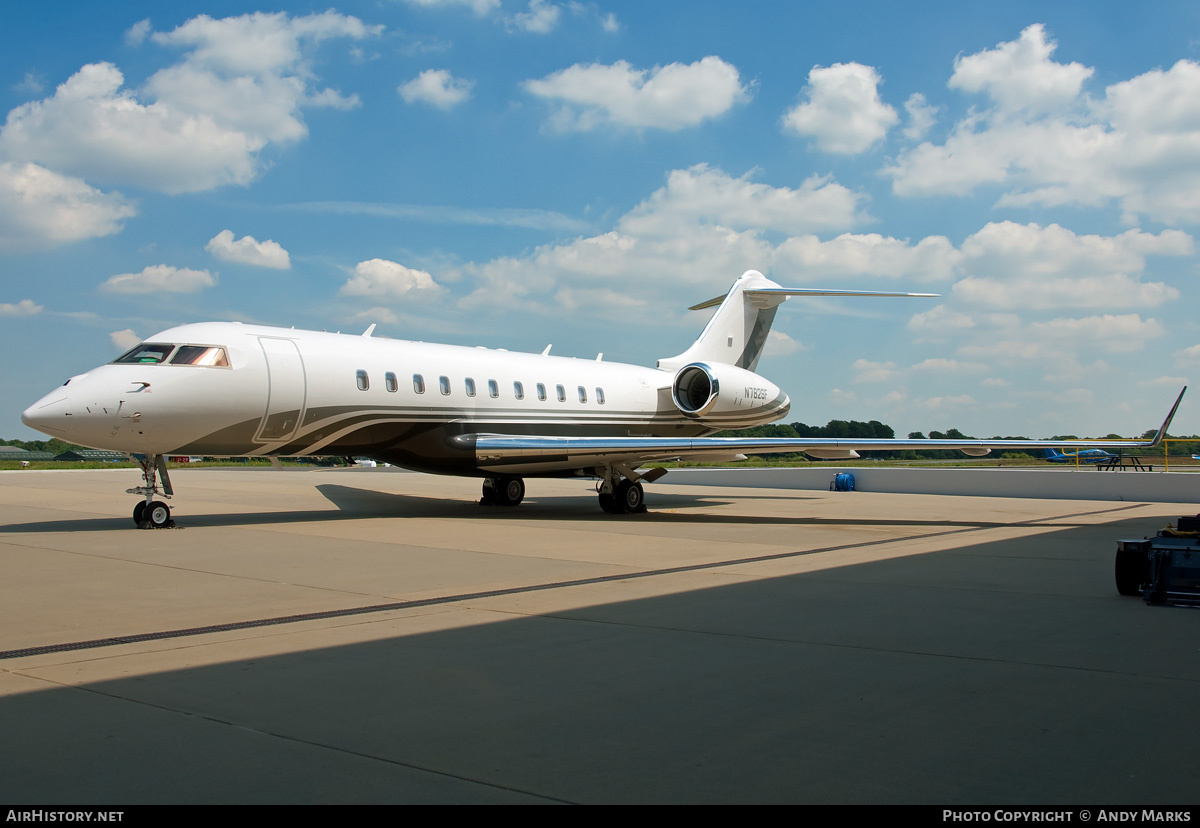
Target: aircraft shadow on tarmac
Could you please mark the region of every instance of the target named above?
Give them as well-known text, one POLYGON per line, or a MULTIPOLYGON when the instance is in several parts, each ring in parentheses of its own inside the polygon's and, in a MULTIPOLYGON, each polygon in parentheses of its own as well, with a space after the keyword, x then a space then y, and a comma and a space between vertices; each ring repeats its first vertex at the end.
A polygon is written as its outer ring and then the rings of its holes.
MULTIPOLYGON (((1007 521, 956 520, 943 518, 913 519, 854 517, 823 517, 802 502, 820 500, 815 496, 790 494, 785 497, 743 494, 734 497, 718 496, 707 490, 688 495, 677 492, 655 494, 646 514, 607 516, 598 509, 594 496, 553 496, 542 499, 530 497, 519 508, 484 506, 477 501, 384 492, 334 484, 322 484, 315 487, 336 509, 302 509, 275 511, 188 514, 185 507, 175 513, 179 528, 196 527, 247 526, 379 518, 422 519, 554 521, 588 519, 605 523, 648 523, 694 525, 735 525, 739 524, 808 526, 949 527, 989 528, 1013 525, 1007 521), (724 514, 703 511, 703 507, 723 506, 747 500, 783 500, 797 501, 797 514, 772 516, 724 514)), ((99 517, 41 521, 0 526, 0 533, 34 533, 125 530, 133 529, 130 518, 99 517)), ((1057 526, 1083 525, 1066 517, 1040 523, 1057 526)))

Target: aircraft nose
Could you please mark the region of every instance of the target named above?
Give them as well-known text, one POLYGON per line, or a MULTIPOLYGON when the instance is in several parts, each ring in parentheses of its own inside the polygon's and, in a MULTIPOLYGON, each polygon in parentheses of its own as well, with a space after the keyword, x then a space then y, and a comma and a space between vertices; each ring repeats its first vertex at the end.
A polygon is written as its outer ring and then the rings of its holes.
POLYGON ((22 422, 27 426, 36 430, 55 436, 64 433, 66 429, 65 417, 70 416, 69 396, 64 388, 59 388, 44 397, 27 408, 21 415, 22 422))

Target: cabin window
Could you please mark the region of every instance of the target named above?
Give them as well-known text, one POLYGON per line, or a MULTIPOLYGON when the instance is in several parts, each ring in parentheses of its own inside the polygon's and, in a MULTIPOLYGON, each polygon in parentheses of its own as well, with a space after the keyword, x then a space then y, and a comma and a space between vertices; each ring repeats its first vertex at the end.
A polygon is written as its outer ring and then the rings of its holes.
POLYGON ((447 376, 439 376, 439 387, 442 395, 449 395, 451 391, 450 382, 447 376))
POLYGON ((474 397, 476 394, 476 388, 475 381, 471 378, 466 378, 465 385, 466 393, 468 397, 474 397))
POLYGON ((414 374, 412 378, 414 392, 418 394, 423 394, 425 391, 425 386, 422 374, 414 374))
POLYGON ((489 380, 488 383, 489 396, 492 398, 498 398, 499 394, 498 385, 495 380, 489 380))
POLYGON ((398 389, 398 385, 396 375, 390 371, 385 374, 385 387, 388 392, 396 392, 398 389))
POLYGON ((542 383, 537 383, 537 394, 539 400, 544 401, 547 399, 546 386, 542 383))
POLYGON ((579 386, 577 390, 578 390, 579 403, 587 403, 587 395, 586 390, 583 386, 579 386))
POLYGON ((172 344, 160 344, 142 343, 114 360, 114 364, 157 364, 165 362, 176 346, 172 344))
POLYGON ((169 361, 173 365, 190 365, 208 367, 229 367, 229 363, 225 348, 212 346, 180 345, 169 361))
POLYGON ((367 372, 364 370, 358 370, 356 373, 357 386, 360 391, 367 391, 369 388, 369 380, 367 372))
POLYGON ((560 384, 556 386, 557 399, 561 402, 565 402, 566 396, 565 387, 560 384))
POLYGON ((513 385, 514 389, 514 395, 515 399, 522 400, 524 396, 523 384, 519 381, 515 381, 513 385))
POLYGON ((595 388, 595 397, 597 404, 602 405, 605 403, 605 398, 603 389, 600 387, 595 388))

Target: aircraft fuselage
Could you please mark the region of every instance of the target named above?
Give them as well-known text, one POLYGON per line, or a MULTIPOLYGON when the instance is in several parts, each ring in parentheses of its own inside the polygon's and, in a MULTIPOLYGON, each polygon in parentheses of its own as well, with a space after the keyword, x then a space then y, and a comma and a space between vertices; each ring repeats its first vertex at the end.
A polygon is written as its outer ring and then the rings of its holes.
POLYGON ((28 408, 22 419, 34 428, 80 445, 146 455, 273 456, 362 456, 423 471, 486 476, 470 447, 452 438, 467 434, 646 437, 691 437, 771 422, 787 414, 790 400, 772 383, 746 370, 742 388, 722 388, 722 395, 736 403, 700 417, 685 415, 672 399, 674 372, 602 361, 231 323, 199 323, 168 329, 146 340, 143 350, 75 377, 28 408))

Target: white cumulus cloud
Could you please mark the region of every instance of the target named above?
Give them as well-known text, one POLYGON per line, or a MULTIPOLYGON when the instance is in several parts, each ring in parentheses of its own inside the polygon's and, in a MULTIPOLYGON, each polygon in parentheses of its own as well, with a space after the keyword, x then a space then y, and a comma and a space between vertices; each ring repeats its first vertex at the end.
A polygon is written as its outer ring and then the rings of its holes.
POLYGON ((1161 282, 1143 282, 1138 278, 1146 266, 1146 255, 1187 256, 1195 252, 1192 237, 1178 230, 1165 230, 1156 236, 1136 229, 1111 237, 1077 234, 1058 225, 1019 224, 1009 221, 989 224, 965 240, 962 249, 964 260, 961 268, 969 275, 953 286, 954 297, 960 302, 1000 309, 1096 307, 1153 307, 1179 298, 1179 290, 1161 282))
POLYGON ((951 375, 964 374, 975 374, 986 370, 987 366, 981 363, 971 362, 964 362, 953 359, 939 358, 928 358, 913 366, 913 371, 929 372, 935 374, 947 374, 951 375))
POLYGON ((938 107, 927 104, 925 96, 921 93, 912 93, 905 103, 905 109, 909 116, 909 121, 903 132, 906 138, 913 141, 922 139, 935 123, 938 107))
POLYGON ((121 231, 124 220, 137 214, 134 206, 118 193, 103 193, 79 179, 65 176, 33 163, 8 163, 0 163, 0 250, 38 249, 64 243, 111 235, 121 231))
POLYGON ((1016 41, 1001 43, 994 49, 956 58, 953 74, 947 86, 970 92, 984 92, 995 101, 1002 112, 1008 113, 1023 110, 1042 112, 1057 111, 1077 98, 1085 82, 1095 71, 1076 62, 1065 64, 1055 62, 1050 58, 1058 45, 1048 38, 1042 24, 1034 24, 1023 30, 1016 41))
POLYGON ((899 118, 895 110, 881 101, 877 90, 881 79, 875 68, 856 63, 840 63, 827 67, 816 66, 809 72, 807 89, 808 101, 798 104, 783 115, 784 130, 812 138, 821 151, 843 154, 855 154, 863 152, 882 139, 899 118))
POLYGON ((193 293, 214 286, 217 282, 217 278, 206 270, 196 270, 160 264, 146 267, 140 272, 114 275, 101 285, 100 289, 107 292, 127 294, 154 293, 193 293))
POLYGON ((434 9, 456 7, 465 7, 471 9, 476 15, 483 16, 500 8, 500 0, 404 0, 409 4, 415 6, 434 9))
POLYGON ((437 70, 430 69, 422 72, 415 78, 399 86, 397 90, 406 103, 423 102, 444 110, 449 110, 469 99, 475 82, 453 77, 448 70, 441 69, 437 70))
POLYGON ((705 292, 752 267, 769 274, 777 249, 762 236, 765 230, 802 232, 840 228, 861 220, 858 211, 860 196, 828 179, 812 177, 798 188, 774 187, 703 165, 671 172, 665 185, 618 220, 613 230, 561 244, 542 245, 523 257, 505 257, 461 267, 461 274, 475 281, 475 290, 463 300, 463 306, 523 307, 549 298, 569 286, 576 297, 581 289, 602 285, 606 290, 590 293, 591 307, 624 314, 629 308, 617 297, 634 295, 642 297, 679 288, 702 286, 705 292))
POLYGON ((867 383, 882 382, 894 378, 897 374, 895 362, 875 362, 860 358, 853 363, 851 367, 855 373, 854 381, 860 383, 867 383))
POLYGON ((392 261, 377 258, 360 262, 356 267, 354 273, 341 288, 341 293, 351 296, 365 296, 377 299, 397 299, 437 295, 443 290, 428 272, 409 268, 392 261))
POLYGON ((940 342, 976 328, 976 319, 971 316, 942 304, 925 311, 920 311, 912 316, 906 326, 918 336, 917 341, 931 341, 940 342))
POLYGON ((794 339, 784 332, 772 329, 768 334, 765 352, 771 356, 784 356, 806 350, 806 346, 801 342, 794 339))
POLYGON ((128 45, 133 46, 139 45, 152 33, 152 25, 150 19, 144 19, 132 25, 125 33, 125 40, 128 45))
POLYGON ((622 229, 637 234, 680 232, 697 224, 715 224, 740 230, 773 230, 788 233, 842 228, 865 220, 859 211, 861 196, 825 177, 811 176, 796 188, 773 186, 751 180, 748 176, 735 177, 703 163, 690 168, 670 172, 666 185, 636 207, 621 220, 622 229))
POLYGON ((126 329, 110 332, 109 336, 114 348, 121 352, 127 351, 140 344, 141 338, 131 329, 126 329))
POLYGON ((1181 363, 1189 363, 1200 362, 1200 343, 1183 349, 1179 351, 1175 354, 1177 361, 1181 363))
POLYGON ((474 291, 462 300, 463 307, 535 307, 554 298, 588 296, 590 308, 628 318, 629 307, 620 297, 641 296, 640 305, 652 306, 655 295, 676 295, 685 290, 713 291, 749 268, 757 269, 786 285, 821 284, 825 287, 864 276, 947 282, 955 277, 962 255, 945 237, 931 236, 916 242, 873 234, 844 233, 823 242, 817 232, 842 229, 865 220, 859 209, 863 197, 829 179, 814 176, 797 187, 775 186, 702 164, 669 173, 665 185, 617 220, 612 230, 564 243, 544 245, 523 256, 510 256, 462 266, 456 274, 474 282, 474 291))
POLYGON ((794 236, 781 243, 776 252, 776 266, 794 273, 807 282, 819 277, 842 278, 852 276, 874 276, 901 277, 923 282, 944 281, 951 279, 963 255, 943 236, 929 236, 912 245, 909 241, 875 234, 854 234, 846 233, 824 242, 812 234, 794 236))
POLYGON ((37 315, 44 309, 42 305, 34 303, 32 300, 24 299, 14 303, 0 303, 0 317, 20 317, 37 315))
POLYGON ((541 79, 524 81, 523 86, 529 93, 560 105, 550 121, 558 129, 585 131, 607 125, 637 129, 652 128, 674 131, 695 125, 724 113, 737 103, 748 100, 750 92, 741 82, 737 68, 716 56, 709 56, 690 64, 673 63, 648 70, 634 69, 626 60, 610 64, 577 64, 541 79))
POLYGON ((220 232, 207 243, 205 249, 218 258, 224 260, 268 268, 285 270, 290 268, 290 254, 279 244, 271 240, 260 242, 248 235, 235 241, 233 232, 227 229, 220 232))
POLYGON ((979 186, 995 185, 1004 191, 996 204, 1011 207, 1076 205, 1098 207, 1116 202, 1131 225, 1144 215, 1161 222, 1200 222, 1200 63, 1182 59, 1167 70, 1156 69, 1108 86, 1101 98, 1085 94, 1082 87, 1094 71, 1077 63, 1059 63, 1050 59, 1055 46, 1040 25, 1024 29, 1019 39, 957 60, 950 86, 967 93, 986 93, 993 106, 973 110, 956 124, 943 144, 927 142, 901 152, 883 172, 893 180, 893 191, 900 196, 969 195, 979 186))
POLYGON ((973 341, 959 348, 959 353, 964 356, 1015 362, 1032 362, 1042 364, 1070 364, 1081 356, 1091 357, 1098 353, 1121 354, 1142 351, 1149 341, 1165 335, 1166 329, 1162 322, 1153 318, 1144 319, 1138 314, 1101 314, 1085 317, 1061 317, 1043 321, 1028 321, 1011 315, 999 315, 983 320, 973 341))
MULTIPOLYGON (((355 99, 330 90, 308 93, 314 74, 304 56, 304 46, 332 37, 364 38, 378 33, 382 28, 365 26, 355 18, 327 12, 303 17, 258 13, 216 20, 201 14, 169 32, 154 33, 151 38, 161 45, 189 50, 181 61, 154 73, 139 90, 125 89, 123 73, 110 62, 87 64, 59 86, 51 97, 13 108, 0 132, 0 157, 14 161, 29 161, 90 180, 134 185, 170 193, 193 192, 228 184, 248 184, 263 169, 259 154, 268 144, 294 142, 307 134, 301 111, 305 105, 352 106, 355 99)), ((133 27, 144 36, 149 30, 133 27)))
POLYGON ((551 32, 558 24, 561 14, 560 7, 544 0, 529 0, 528 11, 514 14, 510 25, 520 30, 533 33, 544 34, 551 32))

